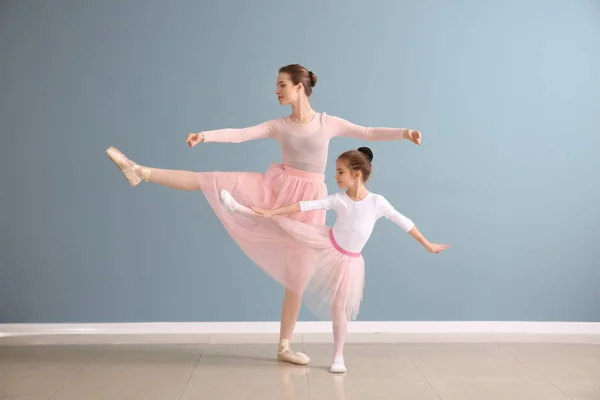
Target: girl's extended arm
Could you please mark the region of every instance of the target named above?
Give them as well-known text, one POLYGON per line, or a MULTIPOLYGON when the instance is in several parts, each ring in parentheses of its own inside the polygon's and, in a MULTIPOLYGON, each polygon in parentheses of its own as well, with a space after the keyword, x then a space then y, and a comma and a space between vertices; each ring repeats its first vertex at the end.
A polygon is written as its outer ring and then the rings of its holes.
POLYGON ((265 217, 270 217, 278 215, 286 214, 297 213, 302 211, 299 202, 298 202, 282 207, 275 209, 264 209, 252 206, 252 209, 257 215, 265 217))
POLYGON ((335 202, 335 194, 324 197, 324 198, 310 201, 301 201, 282 207, 275 209, 264 209, 256 207, 251 207, 256 214, 260 216, 269 217, 279 215, 318 210, 330 210, 334 208, 335 202))
POLYGON ((395 223, 412 236, 416 240, 428 251, 434 253, 439 253, 451 246, 449 245, 441 245, 429 242, 417 228, 413 221, 401 214, 386 200, 382 204, 384 211, 384 216, 395 223))
POLYGON ((434 253, 439 253, 444 250, 451 246, 447 244, 441 245, 429 242, 421 233, 415 225, 408 233, 424 247, 428 251, 434 253))

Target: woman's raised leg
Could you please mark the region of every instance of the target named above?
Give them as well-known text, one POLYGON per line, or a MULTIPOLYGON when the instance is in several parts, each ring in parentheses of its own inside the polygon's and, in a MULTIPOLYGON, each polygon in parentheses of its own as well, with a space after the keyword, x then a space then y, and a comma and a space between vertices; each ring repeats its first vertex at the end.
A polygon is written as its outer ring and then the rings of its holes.
POLYGON ((161 169, 141 166, 127 158, 124 154, 114 147, 112 147, 106 150, 108 156, 120 169, 128 180, 131 186, 137 186, 142 180, 154 183, 177 190, 202 190, 196 178, 196 173, 189 171, 161 169))

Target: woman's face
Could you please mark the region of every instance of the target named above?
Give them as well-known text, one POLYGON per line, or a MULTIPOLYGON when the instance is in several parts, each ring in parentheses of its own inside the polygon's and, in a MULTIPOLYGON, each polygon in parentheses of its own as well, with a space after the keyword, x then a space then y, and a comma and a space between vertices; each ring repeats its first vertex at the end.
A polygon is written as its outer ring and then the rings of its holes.
POLYGON ((289 74, 285 73, 280 73, 277 78, 276 90, 275 92, 281 105, 287 105, 292 103, 296 101, 302 88, 301 84, 294 85, 290 78, 289 74))

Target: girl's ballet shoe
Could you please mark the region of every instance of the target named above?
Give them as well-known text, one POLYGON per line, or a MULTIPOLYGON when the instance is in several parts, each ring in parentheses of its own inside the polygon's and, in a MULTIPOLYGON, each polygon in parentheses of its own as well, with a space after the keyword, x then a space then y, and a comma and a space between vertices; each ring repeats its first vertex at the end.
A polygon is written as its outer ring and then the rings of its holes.
POLYGON ((223 189, 221 189, 219 193, 220 200, 222 204, 226 207, 229 212, 234 213, 236 212, 238 207, 237 206, 236 202, 232 196, 227 190, 223 189))
POLYGON ((109 158, 121 171, 129 182, 132 187, 138 185, 141 181, 140 177, 137 175, 136 171, 141 167, 135 163, 125 157, 125 155, 117 149, 113 147, 109 147, 106 151, 109 158))
POLYGON ((330 368, 330 372, 333 373, 346 373, 347 371, 347 370, 344 364, 333 363, 330 368))
MULTIPOLYGON (((233 197, 230 192, 222 188, 219 193, 219 198, 222 205, 226 208, 229 213, 234 213, 242 215, 248 217, 256 217, 255 213, 250 209, 246 207, 239 204, 233 197)), ((258 220, 255 219, 253 222, 258 224, 258 220)))

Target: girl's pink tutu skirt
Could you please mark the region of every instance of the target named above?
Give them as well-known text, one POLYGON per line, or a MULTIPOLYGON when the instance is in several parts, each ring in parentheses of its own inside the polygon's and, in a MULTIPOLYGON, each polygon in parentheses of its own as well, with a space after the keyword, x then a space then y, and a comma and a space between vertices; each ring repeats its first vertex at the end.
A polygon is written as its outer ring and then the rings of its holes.
MULTIPOLYGON (((285 246, 295 249, 302 254, 306 262, 305 268, 296 272, 296 276, 289 283, 292 290, 304 293, 304 302, 315 315, 323 319, 331 319, 331 307, 342 308, 348 320, 355 320, 358 314, 363 297, 365 277, 365 263, 361 254, 348 252, 340 247, 337 243, 330 227, 301 222, 280 216, 270 218, 249 217, 268 229, 272 229, 280 234, 285 246)), ((276 267, 270 264, 269 260, 263 260, 263 268, 276 267)))
POLYGON ((231 212, 221 203, 219 195, 221 189, 225 189, 242 205, 272 209, 288 205, 299 201, 320 199, 327 195, 327 188, 324 182, 324 175, 297 170, 284 165, 274 164, 264 174, 248 172, 197 172, 198 182, 206 198, 217 216, 231 237, 257 266, 288 290, 303 295, 304 302, 318 318, 330 319, 330 308, 333 304, 345 306, 348 318, 354 319, 358 313, 364 284, 364 260, 360 255, 346 253, 337 248, 328 228, 325 224, 326 214, 323 210, 292 214, 282 217, 266 218, 250 217, 231 212))

